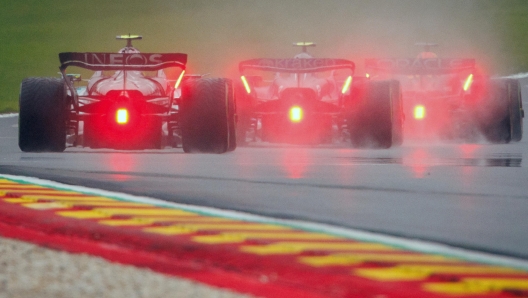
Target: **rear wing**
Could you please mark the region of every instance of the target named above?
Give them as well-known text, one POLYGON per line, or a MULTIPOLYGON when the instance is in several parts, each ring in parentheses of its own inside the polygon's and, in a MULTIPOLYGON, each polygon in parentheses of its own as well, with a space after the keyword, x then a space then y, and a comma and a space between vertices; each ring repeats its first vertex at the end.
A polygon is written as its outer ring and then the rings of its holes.
POLYGON ((247 60, 239 63, 239 69, 242 74, 247 69, 252 69, 256 70, 280 72, 293 73, 306 73, 319 72, 340 69, 350 69, 353 73, 355 69, 355 64, 351 61, 343 59, 317 58, 294 58, 292 59, 257 59, 247 60))
POLYGON ((411 58, 407 59, 365 59, 365 66, 367 71, 377 73, 403 74, 408 75, 446 74, 457 73, 463 71, 471 71, 475 69, 475 59, 459 59, 429 58, 425 59, 419 58, 411 58))
POLYGON ((93 52, 87 53, 71 52, 59 53, 60 64, 61 62, 60 70, 63 71, 70 66, 75 66, 95 71, 102 70, 129 70, 146 71, 157 70, 170 67, 177 67, 185 69, 187 61, 187 54, 175 53, 97 53, 93 52))

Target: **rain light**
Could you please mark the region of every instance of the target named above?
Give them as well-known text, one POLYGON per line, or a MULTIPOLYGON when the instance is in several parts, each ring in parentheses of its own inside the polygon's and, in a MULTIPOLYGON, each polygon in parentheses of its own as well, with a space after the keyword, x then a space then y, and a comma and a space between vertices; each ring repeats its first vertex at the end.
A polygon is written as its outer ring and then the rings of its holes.
POLYGON ((176 89, 178 89, 181 82, 185 73, 185 70, 183 70, 177 80, 174 87, 176 89))
POLYGON ((244 77, 246 76, 241 76, 241 79, 243 83, 247 93, 250 94, 251 92, 251 90, 246 78, 244 77))
POLYGON ((465 91, 468 91, 471 86, 471 85, 473 81, 473 74, 470 74, 467 78, 463 87, 464 92, 465 91))
POLYGON ((124 108, 120 108, 122 109, 118 109, 116 113, 116 122, 119 124, 124 124, 128 123, 128 110, 124 108))
POLYGON ((418 120, 424 119, 425 117, 425 107, 422 105, 416 105, 414 109, 414 118, 418 120))
POLYGON ((343 86, 342 90, 342 94, 345 94, 348 90, 352 82, 352 76, 349 76, 346 80, 343 86))
POLYGON ((302 108, 298 106, 295 106, 290 109, 289 116, 291 121, 297 123, 301 121, 303 117, 303 112, 302 108))

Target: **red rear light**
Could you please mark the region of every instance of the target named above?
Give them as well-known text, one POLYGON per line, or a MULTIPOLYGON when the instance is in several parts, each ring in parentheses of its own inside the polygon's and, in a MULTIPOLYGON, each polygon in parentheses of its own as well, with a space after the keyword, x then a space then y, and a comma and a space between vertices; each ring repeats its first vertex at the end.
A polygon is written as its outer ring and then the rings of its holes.
POLYGON ((295 106, 291 108, 289 112, 289 117, 291 121, 297 123, 303 120, 303 112, 302 108, 298 106, 295 106))
POLYGON ((414 109, 414 118, 418 120, 424 119, 425 117, 426 111, 424 106, 422 105, 416 105, 414 109))
POLYGON ((123 125, 128 123, 129 118, 129 114, 127 109, 123 108, 116 110, 116 122, 119 124, 123 125))

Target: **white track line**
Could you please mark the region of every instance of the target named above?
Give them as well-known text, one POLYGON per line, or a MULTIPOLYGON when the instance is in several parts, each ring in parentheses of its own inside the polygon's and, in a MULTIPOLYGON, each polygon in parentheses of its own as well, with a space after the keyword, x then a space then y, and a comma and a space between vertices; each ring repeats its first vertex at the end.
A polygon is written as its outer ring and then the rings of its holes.
POLYGON ((0 118, 9 118, 16 117, 20 114, 16 113, 9 113, 7 114, 0 114, 0 118))
POLYGON ((339 236, 361 241, 380 243, 396 247, 429 254, 436 254, 463 259, 468 261, 515 268, 528 271, 528 261, 514 258, 467 250, 436 243, 385 235, 329 225, 295 220, 285 220, 234 211, 169 202, 152 198, 90 188, 64 184, 42 179, 29 177, 8 175, 0 174, 0 178, 4 178, 24 183, 34 184, 58 189, 67 190, 107 197, 125 201, 145 203, 162 207, 175 208, 183 210, 202 214, 239 220, 271 224, 276 224, 313 232, 317 232, 339 236))
POLYGON ((528 73, 518 73, 520 74, 515 74, 502 77, 504 78, 521 79, 526 78, 528 77, 528 73))

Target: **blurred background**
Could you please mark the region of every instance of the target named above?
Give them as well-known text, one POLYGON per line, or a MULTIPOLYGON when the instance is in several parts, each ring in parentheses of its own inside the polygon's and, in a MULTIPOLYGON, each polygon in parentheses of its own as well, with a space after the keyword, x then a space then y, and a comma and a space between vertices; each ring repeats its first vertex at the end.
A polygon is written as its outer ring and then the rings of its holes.
POLYGON ((18 110, 18 93, 21 80, 29 76, 57 76, 59 62, 57 53, 69 51, 96 51, 117 52, 125 43, 114 39, 117 34, 141 34, 144 39, 133 44, 143 52, 183 52, 189 55, 188 73, 209 73, 214 76, 235 77, 238 62, 246 59, 264 57, 289 58, 300 50, 291 46, 292 42, 311 41, 318 45, 309 52, 318 57, 343 58, 356 61, 358 73, 362 73, 363 58, 414 57, 423 49, 413 45, 417 42, 431 42, 440 44, 435 50, 440 57, 474 58, 492 75, 508 75, 528 71, 528 0, 400 0, 396 1, 378 0, 139 0, 118 1, 98 0, 86 1, 46 0, 5 1, 0 12, 0 91, 0 113, 18 110))

